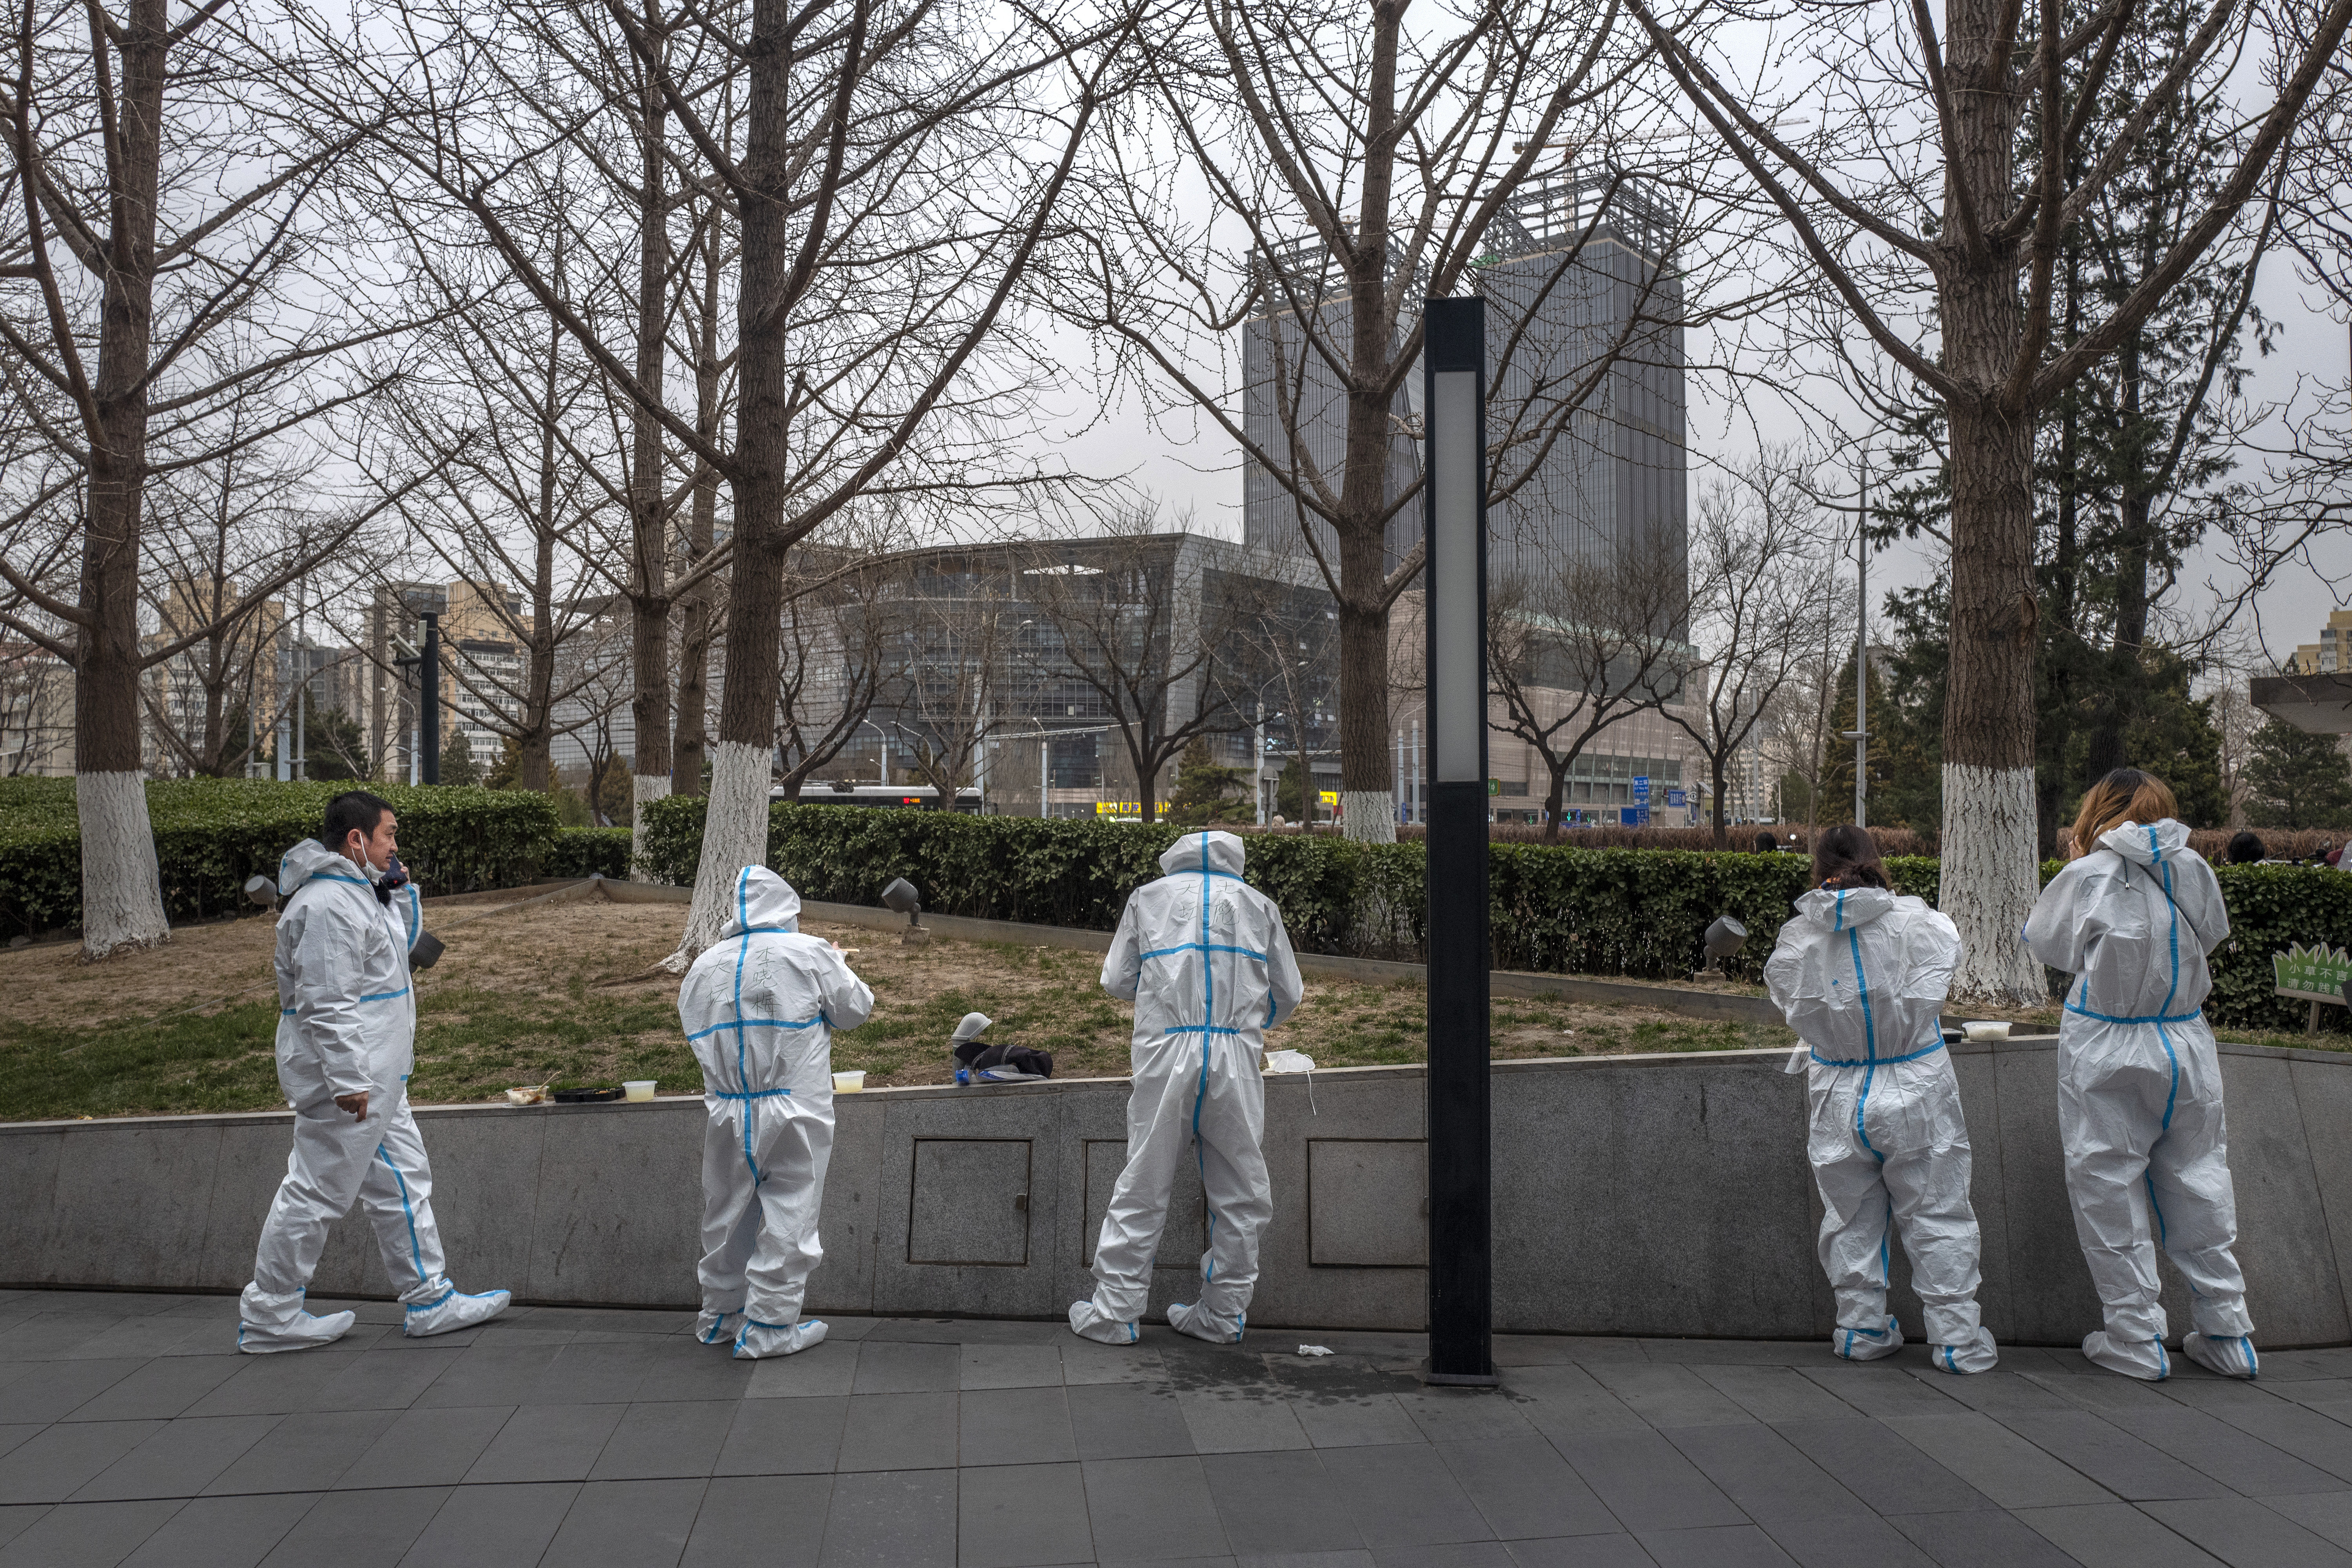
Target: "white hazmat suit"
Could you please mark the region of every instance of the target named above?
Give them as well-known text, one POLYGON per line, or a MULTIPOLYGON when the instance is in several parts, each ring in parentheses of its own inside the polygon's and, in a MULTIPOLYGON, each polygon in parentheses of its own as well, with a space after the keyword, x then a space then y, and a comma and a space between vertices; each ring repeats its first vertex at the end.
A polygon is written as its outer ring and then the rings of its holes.
POLYGON ((1961 952, 1956 926, 1919 899, 1868 888, 1811 890, 1798 900, 1765 969, 1769 994, 1807 1047, 1810 1158, 1824 1208, 1817 1251, 1837 1300, 1834 1353, 1857 1362, 1889 1356, 1904 1343, 1899 1325, 1886 1309, 1891 1232, 1898 1231, 1923 1304, 1932 1363, 1947 1373, 1981 1373, 1997 1363, 1996 1345, 1979 1317, 1979 1236, 1969 1196, 1971 1154, 1958 1086, 1937 1018, 1961 952))
POLYGON ((404 1332, 419 1337, 471 1326, 503 1311, 511 1298, 503 1289, 468 1296, 449 1283, 431 1205, 431 1171, 404 1088, 413 1067, 415 1011, 407 956, 422 928, 418 892, 412 882, 381 903, 367 870, 314 840, 304 840, 282 858, 278 881, 286 904, 277 922, 275 964, 281 1011, 275 1046, 279 1082, 295 1117, 293 1148, 257 1246, 254 1276, 240 1301, 239 1348, 255 1353, 293 1349, 331 1341, 350 1327, 352 1313, 314 1316, 302 1310, 304 1294, 333 1222, 362 1203, 374 1228, 387 1275, 404 1308, 404 1332), (334 1103, 337 1096, 368 1094, 367 1116, 358 1120, 334 1103))
POLYGON ((1136 1340, 1179 1163, 1189 1153, 1196 1163, 1206 1197, 1207 1244, 1197 1301, 1171 1307, 1168 1320, 1177 1330, 1215 1343, 1240 1341, 1256 1275, 1259 1237, 1273 1208, 1264 1154, 1263 1034, 1294 1011, 1302 994, 1302 981, 1276 903, 1243 881, 1244 847, 1233 834, 1188 834, 1159 858, 1164 876, 1130 895, 1104 965, 1100 981, 1110 995, 1135 1003, 1127 1158, 1097 1237, 1093 1268, 1098 1289, 1069 1310, 1073 1331, 1106 1343, 1136 1340))
POLYGON ((2182 1340, 2182 1352, 2216 1373, 2251 1379, 2259 1371, 2235 1243, 2234 1192, 2227 1162, 2222 1087, 2213 1035, 2200 1010, 2211 985, 2206 955, 2228 935, 2229 921, 2218 880, 2208 863, 2189 851, 2186 826, 2168 818, 2149 826, 2126 823, 2099 837, 2098 847, 2068 865, 2040 895, 2024 931, 2029 947, 2044 964, 2082 977, 2070 992, 2060 1023, 2059 1113, 2067 1183, 2079 1240, 2104 1306, 2105 1328, 2084 1340, 2084 1353, 2096 1363, 2147 1381, 2168 1374, 2155 1250, 2160 1241, 2191 1289, 2193 1331, 2182 1340))
POLYGON ((730 913, 719 942, 698 958, 680 987, 679 1017, 703 1073, 708 1120, 704 1149, 700 1340, 715 1343, 732 1333, 733 1354, 747 1359, 793 1353, 823 1341, 825 1324, 800 1320, 807 1279, 823 1257, 817 1222, 835 1130, 829 1032, 865 1023, 874 997, 833 943, 797 931, 801 900, 788 882, 763 866, 738 872, 730 913))

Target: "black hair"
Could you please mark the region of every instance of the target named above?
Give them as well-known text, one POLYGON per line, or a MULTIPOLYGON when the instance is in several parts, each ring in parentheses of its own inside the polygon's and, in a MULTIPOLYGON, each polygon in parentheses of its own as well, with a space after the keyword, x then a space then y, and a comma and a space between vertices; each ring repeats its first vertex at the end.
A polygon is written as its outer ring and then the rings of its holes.
POLYGON ((351 791, 337 796, 327 805, 320 841, 327 849, 341 852, 350 833, 355 830, 371 838, 385 814, 393 810, 389 803, 366 791, 351 791))
POLYGON ((1759 831, 1756 836, 1754 843, 1755 853, 1774 853, 1778 851, 1779 846, 1776 836, 1769 831, 1759 831))
POLYGON ((2225 852, 2226 862, 2234 865, 2258 862, 2263 859, 2268 852, 2259 834, 2242 830, 2230 840, 2225 852))
POLYGON ((1815 840, 1812 872, 1815 886, 1850 889, 1866 886, 1885 889, 1890 885, 1874 840, 1867 831, 1853 825, 1842 824, 1824 829, 1815 840))

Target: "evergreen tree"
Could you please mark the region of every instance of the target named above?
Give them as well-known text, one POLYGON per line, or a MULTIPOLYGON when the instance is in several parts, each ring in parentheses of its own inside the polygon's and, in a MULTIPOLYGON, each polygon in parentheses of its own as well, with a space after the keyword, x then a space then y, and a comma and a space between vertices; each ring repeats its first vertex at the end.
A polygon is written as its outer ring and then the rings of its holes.
POLYGON ((471 786, 480 784, 480 773, 474 762, 469 739, 461 731, 452 734, 443 748, 439 763, 439 783, 446 786, 471 786))
POLYGON ((1194 737, 1181 756, 1176 786, 1168 802, 1164 819, 1181 826, 1198 827, 1230 822, 1255 822, 1255 805, 1242 792, 1250 770, 1213 763, 1206 737, 1194 737))
POLYGON ((363 733, 350 715, 339 707, 324 712, 311 711, 306 715, 304 746, 307 776, 314 780, 364 780, 370 776, 369 757, 363 733))
POLYGON ((481 780, 486 788, 497 790, 513 789, 517 786, 520 773, 521 755, 520 744, 513 736, 503 738, 501 755, 481 780))
POLYGON ((2246 816, 2254 826, 2293 828, 2352 826, 2352 771, 2335 737, 2305 731, 2273 718, 2255 733, 2246 777, 2250 792, 2246 816))

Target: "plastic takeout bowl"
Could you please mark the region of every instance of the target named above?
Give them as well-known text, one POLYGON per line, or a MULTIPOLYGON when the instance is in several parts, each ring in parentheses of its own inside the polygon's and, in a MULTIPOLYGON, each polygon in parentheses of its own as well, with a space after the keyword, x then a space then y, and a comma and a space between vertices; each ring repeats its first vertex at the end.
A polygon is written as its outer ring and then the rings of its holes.
POLYGON ((832 1075, 835 1090, 841 1093, 862 1092, 866 1073, 862 1069, 838 1071, 832 1075))
POLYGON ((625 1080, 623 1086, 625 1100, 635 1102, 650 1101, 656 1098, 656 1080, 625 1080))
POLYGON ((2003 1040, 2009 1037, 2011 1026, 2007 1021, 1973 1021, 1964 1023, 1962 1026, 1966 1037, 1972 1041, 2003 1040))

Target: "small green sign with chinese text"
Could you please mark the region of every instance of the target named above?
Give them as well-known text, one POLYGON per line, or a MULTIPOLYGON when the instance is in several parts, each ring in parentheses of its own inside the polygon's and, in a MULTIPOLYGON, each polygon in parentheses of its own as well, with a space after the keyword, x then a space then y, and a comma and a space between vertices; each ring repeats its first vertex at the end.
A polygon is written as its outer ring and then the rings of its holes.
POLYGON ((2308 947, 2294 942, 2287 952, 2273 954, 2276 994, 2346 1005, 2345 984, 2352 982, 2352 953, 2319 943, 2308 947))

